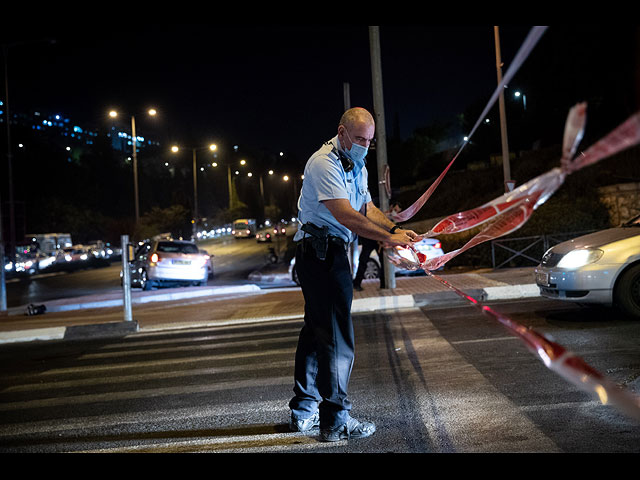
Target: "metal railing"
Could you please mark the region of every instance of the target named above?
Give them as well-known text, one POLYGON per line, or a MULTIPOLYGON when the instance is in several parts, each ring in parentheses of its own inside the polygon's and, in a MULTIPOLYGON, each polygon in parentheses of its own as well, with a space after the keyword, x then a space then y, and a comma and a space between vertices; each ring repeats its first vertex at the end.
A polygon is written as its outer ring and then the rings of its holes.
POLYGON ((539 264, 544 253, 550 248, 555 245, 570 239, 590 233, 596 230, 590 230, 588 231, 551 234, 495 240, 491 241, 491 246, 492 264, 494 269, 500 268, 516 259, 520 260, 523 259, 526 263, 530 261, 535 265, 539 264), (508 258, 497 265, 496 257, 498 252, 507 251, 508 258))

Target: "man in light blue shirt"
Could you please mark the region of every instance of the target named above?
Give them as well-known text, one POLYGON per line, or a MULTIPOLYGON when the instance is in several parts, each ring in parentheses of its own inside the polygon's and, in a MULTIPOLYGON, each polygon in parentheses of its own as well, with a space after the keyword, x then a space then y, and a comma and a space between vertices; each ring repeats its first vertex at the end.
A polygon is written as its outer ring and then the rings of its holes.
MULTIPOLYGON (((339 160, 339 155, 343 148, 337 135, 321 147, 309 160, 305 168, 303 185, 298 203, 300 224, 311 223, 317 225, 327 225, 329 234, 343 239, 347 244, 355 241, 355 234, 345 226, 338 221, 324 204, 325 200, 346 199, 355 211, 360 211, 365 203, 372 202, 368 187, 368 172, 365 166, 356 176, 353 168, 347 173, 339 160)), ((299 229, 294 237, 294 241, 300 241, 304 236, 304 232, 299 229)))
POLYGON ((305 300, 305 323, 301 331, 296 354, 294 396, 290 401, 292 430, 305 432, 319 425, 321 440, 326 441, 366 437, 375 433, 375 425, 371 422, 356 420, 350 416, 351 404, 347 397, 347 389, 354 358, 354 334, 350 311, 353 295, 352 275, 346 248, 358 235, 380 241, 390 246, 411 244, 421 238, 412 231, 402 229, 391 222, 372 202, 368 187, 368 174, 365 164, 365 158, 375 132, 375 123, 370 113, 361 107, 346 110, 340 121, 337 134, 310 157, 305 168, 303 185, 298 203, 300 227, 294 238, 297 243, 295 268, 305 300))

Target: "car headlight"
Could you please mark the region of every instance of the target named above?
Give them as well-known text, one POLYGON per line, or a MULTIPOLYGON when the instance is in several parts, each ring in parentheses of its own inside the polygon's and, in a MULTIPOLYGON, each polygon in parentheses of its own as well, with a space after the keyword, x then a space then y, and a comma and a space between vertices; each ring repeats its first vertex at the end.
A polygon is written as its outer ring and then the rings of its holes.
POLYGON ((604 253, 601 249, 578 249, 570 252, 563 256, 561 260, 558 262, 557 267, 562 268, 574 269, 598 261, 604 253))

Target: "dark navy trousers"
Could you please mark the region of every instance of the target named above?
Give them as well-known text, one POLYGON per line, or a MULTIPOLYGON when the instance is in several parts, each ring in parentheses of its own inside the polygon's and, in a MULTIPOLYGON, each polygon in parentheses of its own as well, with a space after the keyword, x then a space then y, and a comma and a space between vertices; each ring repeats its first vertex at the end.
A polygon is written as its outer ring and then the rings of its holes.
POLYGON ((305 301, 304 325, 300 333, 295 359, 294 381, 294 395, 289 404, 293 415, 302 419, 310 417, 319 409, 321 428, 332 428, 346 423, 351 409, 351 403, 346 396, 354 359, 354 334, 351 313, 353 290, 351 271, 347 253, 344 246, 330 241, 325 261, 318 259, 311 245, 301 243, 296 247, 296 261, 295 266, 305 301))

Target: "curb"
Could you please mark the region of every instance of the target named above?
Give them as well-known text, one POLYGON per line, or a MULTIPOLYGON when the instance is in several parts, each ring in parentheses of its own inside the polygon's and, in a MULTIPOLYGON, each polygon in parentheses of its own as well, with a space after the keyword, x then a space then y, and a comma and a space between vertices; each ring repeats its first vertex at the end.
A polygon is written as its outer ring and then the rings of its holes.
MULTIPOLYGON (((181 289, 174 291, 168 291, 160 293, 150 292, 136 292, 132 297, 132 305, 161 301, 167 301, 218 295, 238 293, 255 293, 262 290, 256 285, 250 284, 248 285, 214 287, 195 287, 191 288, 187 291, 181 289)), ((118 307, 123 306, 123 297, 122 293, 106 295, 109 299, 93 301, 89 300, 72 302, 68 299, 58 300, 54 300, 46 303, 47 312, 59 312, 95 308, 118 307)), ((8 314, 10 316, 19 315, 23 315, 27 306, 23 306, 10 308, 8 314)))
MULTIPOLYGON (((55 327, 6 332, 0 332, 0 344, 26 342, 40 340, 63 340, 93 339, 123 336, 140 331, 159 331, 207 326, 260 322, 294 318, 304 318, 300 315, 278 316, 259 318, 235 319, 231 321, 222 321, 210 322, 205 325, 197 324, 167 324, 140 329, 136 321, 128 322, 112 322, 100 324, 65 327, 55 327)), ((384 296, 354 299, 352 303, 352 313, 360 313, 429 306, 441 306, 464 305, 466 301, 451 291, 420 294, 384 296)), ((539 289, 536 284, 489 287, 468 290, 466 293, 482 302, 491 301, 538 297, 539 289)), ((204 296, 215 294, 261 291, 255 284, 231 287, 205 288, 198 292, 193 291, 150 296, 145 300, 141 297, 132 303, 145 303, 153 301, 163 301, 204 296)), ((122 299, 62 306, 57 310, 52 309, 49 311, 60 311, 101 306, 114 306, 111 302, 121 302, 115 306, 122 305, 122 299)))

